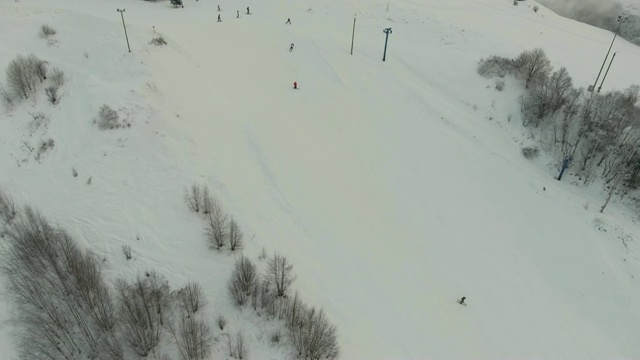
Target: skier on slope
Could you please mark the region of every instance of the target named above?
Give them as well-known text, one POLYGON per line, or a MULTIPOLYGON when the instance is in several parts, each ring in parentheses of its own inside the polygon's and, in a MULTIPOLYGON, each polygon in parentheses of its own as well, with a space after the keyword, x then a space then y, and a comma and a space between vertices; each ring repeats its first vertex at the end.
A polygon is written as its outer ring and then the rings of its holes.
POLYGON ((294 43, 291 43, 289 50, 289 52, 292 52, 294 48, 294 43))

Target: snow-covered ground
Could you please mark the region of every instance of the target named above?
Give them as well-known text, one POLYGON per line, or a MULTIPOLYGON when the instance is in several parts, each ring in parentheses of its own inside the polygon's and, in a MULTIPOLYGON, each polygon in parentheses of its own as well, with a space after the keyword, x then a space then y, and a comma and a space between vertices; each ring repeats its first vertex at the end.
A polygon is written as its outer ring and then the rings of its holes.
MULTIPOLYGON (((262 248, 283 254, 295 264, 296 287, 307 303, 323 307, 338 329, 343 359, 495 359, 520 358, 571 359, 640 358, 638 338, 640 249, 637 217, 621 203, 613 202, 603 215, 597 211, 605 198, 598 187, 583 188, 554 180, 555 164, 544 157, 533 163, 520 156, 520 146, 528 144, 520 128, 517 81, 508 81, 504 93, 493 90, 493 81, 479 77, 475 70, 478 59, 492 55, 513 57, 524 50, 542 46, 556 67, 566 66, 577 86, 586 87, 595 79, 612 34, 562 18, 543 8, 534 14, 530 0, 513 7, 511 0, 400 0, 388 1, 342 0, 266 0, 241 4, 228 0, 186 0, 184 9, 173 9, 167 1, 109 0, 7 0, 0 3, 0 70, 18 54, 34 53, 67 74, 59 105, 49 105, 43 93, 0 114, 0 187, 21 204, 31 204, 105 259, 105 272, 109 278, 130 277, 154 268, 176 287, 191 279, 204 285, 212 328, 216 314, 226 314, 231 329, 245 329, 250 339, 249 359, 275 359, 287 356, 286 348, 269 345, 269 326, 247 309, 234 309, 225 287, 235 258, 208 250, 201 221, 189 211, 182 198, 183 188, 195 182, 209 185, 242 227, 248 239, 244 253, 256 261, 262 248), (105 103, 133 122, 131 128, 100 132, 92 122, 105 103), (51 137, 55 147, 37 160, 30 148, 51 137), (38 37, 39 27, 46 22, 58 31, 50 43, 38 37), (118 9, 123 7, 132 53, 128 53, 118 9), (392 27, 386 62, 381 62, 385 27, 392 27), (149 44, 156 31, 169 43, 161 48, 149 44), (123 243, 132 246, 134 259, 126 262, 121 250, 123 243), (354 53, 349 55, 353 17, 357 17, 354 53), (36 124, 32 117, 42 112, 47 120, 36 124), (455 303, 460 296, 467 296, 467 308, 455 303), (218 3, 222 8, 222 23, 216 23, 218 3)), ((621 89, 640 82, 640 49, 619 38, 613 48, 619 53, 602 90, 621 89)), ((11 327, 4 321, 0 333, 1 358, 12 359, 11 327)), ((223 358, 226 347, 216 342, 214 358, 223 358)), ((11 311, 4 296, 1 315, 6 319, 11 311)))

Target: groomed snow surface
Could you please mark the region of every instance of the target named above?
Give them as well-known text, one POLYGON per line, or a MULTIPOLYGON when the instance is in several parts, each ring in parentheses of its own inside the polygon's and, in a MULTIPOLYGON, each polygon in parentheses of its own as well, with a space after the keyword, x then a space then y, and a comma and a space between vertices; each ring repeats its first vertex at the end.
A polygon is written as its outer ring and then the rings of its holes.
MULTIPOLYGON (((640 359, 640 261, 637 216, 618 200, 601 215, 598 211, 605 198, 599 186, 579 187, 570 174, 561 183, 554 180, 559 165, 545 155, 533 163, 521 157, 520 147, 531 144, 520 125, 517 81, 508 79, 504 92, 493 90, 493 81, 476 75, 477 60, 492 55, 514 57, 526 48, 543 47, 555 67, 566 66, 578 87, 592 83, 611 39, 611 33, 559 17, 543 7, 535 14, 530 0, 513 7, 511 0, 329 0, 185 1, 185 8, 175 9, 165 0, 5 0, 0 5, 0 70, 19 54, 33 53, 67 74, 59 105, 48 104, 44 92, 0 114, 0 188, 21 204, 30 204, 104 259, 104 271, 110 280, 156 269, 177 289, 190 279, 202 283, 208 299, 207 318, 217 337, 214 317, 222 313, 229 321, 229 331, 243 330, 249 342, 249 359, 293 359, 286 345, 273 346, 268 340, 274 324, 233 306, 226 287, 235 255, 209 250, 203 234, 203 222, 183 203, 182 190, 191 183, 207 184, 243 228, 247 242, 243 253, 264 267, 258 256, 262 248, 285 255, 294 264, 295 286, 306 303, 322 307, 337 328, 343 359, 640 359), (100 132, 92 121, 105 103, 132 122, 132 127, 100 132), (56 145, 38 160, 28 149, 51 137, 56 145), (58 30, 50 41, 37 37, 42 23, 58 30), (381 62, 385 27, 392 27, 386 62, 381 62), (128 53, 118 8, 123 8, 132 52, 128 53), (169 43, 163 48, 148 44, 156 31, 169 43), (124 243, 133 247, 133 259, 127 262, 120 249, 124 243), (354 53, 349 55, 354 13, 357 17, 354 53), (31 114, 43 113, 48 120, 36 127, 31 114), (466 308, 455 302, 466 295, 466 308), (216 23, 219 3, 223 22, 216 23)), ((603 90, 622 89, 640 82, 640 48, 618 39, 612 51, 620 51, 603 90)), ((1 296, 0 359, 16 359, 8 298, 1 296)), ((216 341, 211 359, 226 359, 226 345, 216 341)))

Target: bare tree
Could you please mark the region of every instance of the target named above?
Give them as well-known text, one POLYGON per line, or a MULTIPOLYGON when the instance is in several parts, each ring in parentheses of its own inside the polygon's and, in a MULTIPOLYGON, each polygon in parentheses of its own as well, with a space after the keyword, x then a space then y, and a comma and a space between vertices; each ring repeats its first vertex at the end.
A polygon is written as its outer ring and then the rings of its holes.
POLYGON ((34 90, 35 85, 34 81, 34 75, 31 71, 27 58, 19 54, 15 59, 10 62, 6 70, 9 87, 13 93, 28 99, 30 93, 34 90))
POLYGON ((201 194, 201 201, 203 213, 209 215, 212 210, 213 205, 215 201, 215 200, 209 192, 208 186, 203 184, 201 194))
POLYGON ((317 310, 313 308, 305 310, 304 321, 299 325, 289 329, 289 338, 295 349, 299 358, 311 360, 320 359, 336 359, 339 354, 339 347, 337 341, 337 331, 335 326, 331 325, 324 314, 323 310, 317 310))
POLYGON ((163 315, 170 311, 170 300, 169 288, 165 279, 154 273, 144 278, 139 276, 135 283, 130 284, 121 279, 116 282, 116 289, 118 294, 119 314, 122 331, 125 340, 133 351, 140 356, 145 357, 158 345, 163 327, 163 315))
POLYGON ((276 253, 269 261, 266 275, 269 280, 269 282, 275 286, 277 296, 281 297, 285 296, 288 289, 295 279, 293 272, 293 265, 283 256, 276 253))
POLYGON ((200 360, 208 358, 212 346, 213 340, 209 326, 201 319, 190 317, 184 312, 178 321, 177 330, 170 328, 176 342, 180 355, 183 360, 200 360))
POLYGON ((529 88, 532 84, 545 78, 548 76, 551 70, 551 65, 549 60, 544 52, 541 48, 535 48, 537 49, 524 51, 514 60, 514 64, 517 71, 524 80, 525 82, 525 88, 529 88))
POLYGON ((178 291, 178 295, 180 302, 181 306, 186 313, 190 316, 198 311, 202 306, 206 305, 206 300, 202 288, 198 283, 194 282, 188 282, 186 286, 178 291))
POLYGON ((234 251, 242 247, 243 238, 243 234, 240 228, 237 223, 233 217, 231 217, 228 226, 230 250, 234 251))
POLYGON ((225 327, 227 323, 226 317, 225 319, 224 316, 220 314, 216 319, 216 323, 220 330, 224 330, 225 327))
POLYGON ((45 89, 45 95, 46 93, 48 99, 51 104, 56 104, 58 101, 58 95, 57 90, 59 89, 55 86, 50 86, 46 88, 45 89))
POLYGON ((127 260, 131 260, 132 258, 132 250, 130 246, 130 245, 123 244, 121 248, 126 259, 127 260))
POLYGON ((207 218, 207 225, 205 231, 206 236, 210 244, 210 247, 219 250, 226 244, 229 232, 228 223, 228 216, 224 211, 221 204, 218 199, 214 197, 212 199, 210 212, 207 218))
POLYGON ((38 79, 42 82, 47 79, 47 73, 46 62, 40 59, 36 56, 34 54, 30 54, 27 59, 28 65, 31 73, 38 79))
POLYGON ((193 184, 190 188, 185 188, 184 193, 184 198, 187 203, 192 210, 196 212, 200 211, 201 204, 201 200, 200 189, 197 184, 193 184))
POLYGON ((238 359, 242 360, 243 359, 247 356, 247 349, 246 344, 243 333, 239 330, 235 335, 235 355, 236 355, 238 359))
POLYGON ((229 284, 229 290, 233 300, 236 305, 241 306, 245 304, 252 292, 252 290, 257 278, 256 266, 248 258, 242 255, 236 260, 229 284))
POLYGON ((6 224, 10 224, 17 214, 15 205, 14 201, 10 197, 0 190, 0 219, 6 224))
POLYGON ((58 87, 58 88, 64 84, 65 80, 65 76, 63 71, 58 68, 53 68, 53 69, 50 76, 51 82, 52 82, 54 86, 58 87))

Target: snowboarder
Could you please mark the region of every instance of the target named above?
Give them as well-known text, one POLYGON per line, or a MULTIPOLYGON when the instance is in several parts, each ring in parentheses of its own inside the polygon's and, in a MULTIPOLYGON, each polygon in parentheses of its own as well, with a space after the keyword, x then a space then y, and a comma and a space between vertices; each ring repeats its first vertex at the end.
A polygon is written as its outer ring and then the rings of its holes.
POLYGON ((247 14, 250 14, 250 10, 248 5, 247 8, 247 14))
POLYGON ((458 303, 462 305, 466 305, 465 301, 466 297, 464 295, 459 301, 458 299, 458 303))
POLYGON ((286 22, 286 24, 287 24, 291 25, 291 21, 289 17, 286 22))
POLYGON ((298 89, 297 84, 298 86, 297 82, 294 82, 293 85, 294 89, 298 89))
POLYGON ((239 18, 239 10, 237 10, 237 18, 239 18))
POLYGON ((221 22, 221 16, 219 13, 217 20, 219 22, 221 22))
POLYGON ((294 43, 291 43, 290 47, 289 52, 292 52, 294 48, 294 43))

